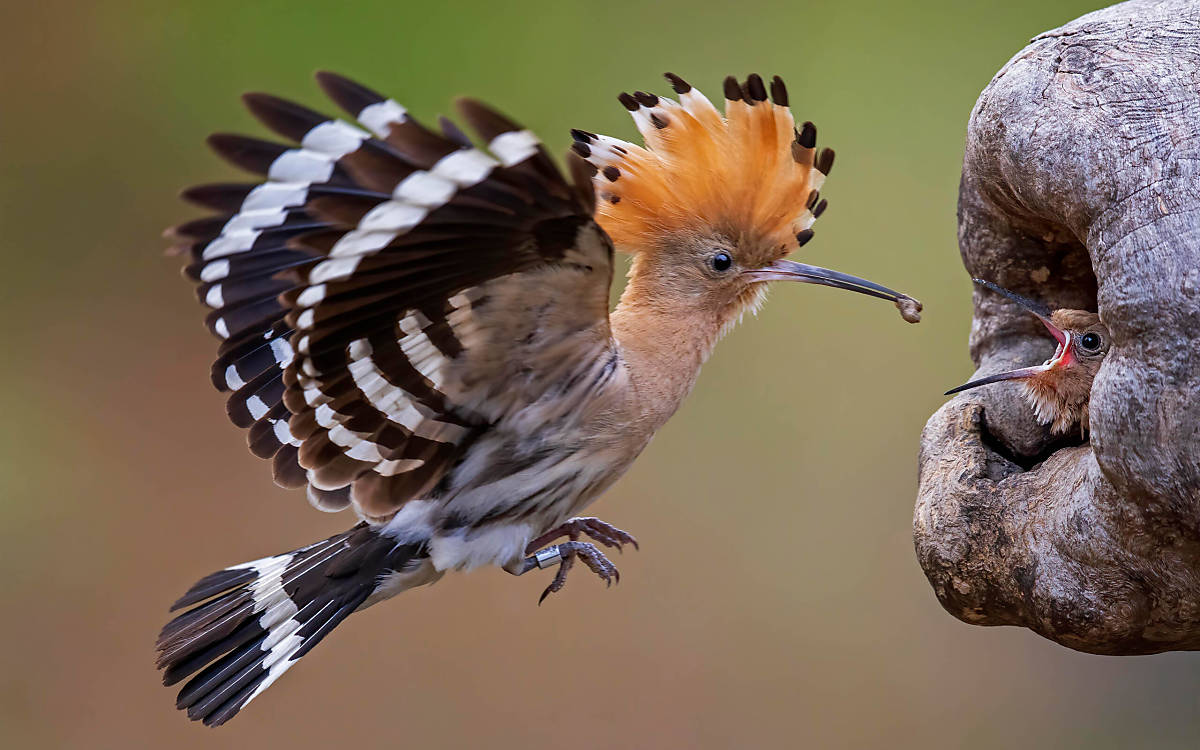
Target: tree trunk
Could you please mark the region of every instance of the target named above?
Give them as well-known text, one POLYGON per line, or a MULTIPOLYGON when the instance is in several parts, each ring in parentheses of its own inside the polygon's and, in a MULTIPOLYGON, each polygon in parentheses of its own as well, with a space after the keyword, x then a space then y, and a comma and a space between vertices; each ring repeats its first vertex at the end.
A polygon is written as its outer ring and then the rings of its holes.
MULTIPOLYGON (((1052 438, 1011 383, 964 392, 934 413, 923 430, 914 532, 917 557, 944 608, 969 624, 1023 626, 1068 647, 1093 653, 1134 654, 1200 648, 1200 110, 1200 5, 1191 2, 1136 0, 1090 14, 1037 37, 992 79, 970 115, 959 199, 959 242, 966 271, 1053 306, 1098 311, 1111 332, 1111 347, 1092 388, 1089 440, 1052 438)), ((1053 343, 1036 319, 989 293, 976 292, 970 346, 977 376, 1039 362, 1051 355, 1053 343)))

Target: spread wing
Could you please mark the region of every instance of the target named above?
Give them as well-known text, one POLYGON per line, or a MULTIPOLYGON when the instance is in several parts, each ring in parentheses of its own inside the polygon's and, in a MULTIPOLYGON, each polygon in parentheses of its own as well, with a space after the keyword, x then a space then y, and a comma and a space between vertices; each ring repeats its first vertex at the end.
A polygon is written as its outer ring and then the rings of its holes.
POLYGON ((566 181, 532 134, 479 102, 460 100, 460 113, 487 147, 480 150, 447 119, 438 134, 415 121, 400 105, 341 77, 323 72, 318 81, 333 100, 356 119, 362 128, 267 95, 246 95, 247 106, 268 128, 300 145, 284 145, 235 135, 213 135, 209 143, 228 161, 268 179, 260 184, 210 184, 186 190, 184 197, 219 213, 172 229, 191 259, 184 273, 198 283, 197 296, 212 309, 206 324, 222 341, 211 374, 218 389, 229 391, 228 414, 237 425, 248 428, 251 452, 272 460, 275 481, 285 487, 307 486, 310 502, 325 510, 340 510, 352 502, 367 517, 385 518, 407 500, 430 492, 479 435, 532 403, 569 376, 615 358, 606 305, 612 274, 612 244, 592 219, 591 178, 582 162, 572 161, 573 184, 566 181))

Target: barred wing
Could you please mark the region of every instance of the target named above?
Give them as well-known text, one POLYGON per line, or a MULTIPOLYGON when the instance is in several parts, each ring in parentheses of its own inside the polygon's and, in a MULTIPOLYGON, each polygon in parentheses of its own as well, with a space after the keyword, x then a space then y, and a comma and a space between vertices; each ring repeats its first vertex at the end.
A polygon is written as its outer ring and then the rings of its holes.
POLYGON ((573 184, 566 181, 532 134, 476 101, 459 101, 460 114, 487 145, 486 153, 444 118, 440 134, 423 127, 397 103, 336 75, 321 73, 317 80, 334 101, 357 119, 364 129, 267 95, 247 94, 245 103, 268 128, 300 145, 288 146, 235 135, 211 136, 213 149, 235 164, 269 178, 262 184, 210 184, 185 191, 186 198, 220 213, 173 229, 192 259, 184 272, 198 283, 197 295, 212 309, 206 324, 222 341, 211 375, 217 388, 233 392, 227 403, 231 420, 248 429, 251 452, 272 460, 275 481, 285 487, 307 486, 310 502, 324 510, 340 510, 352 502, 367 517, 386 518, 407 500, 430 492, 471 443, 499 421, 517 414, 571 374, 614 360, 606 303, 612 274, 612 244, 591 218, 594 200, 586 164, 572 160, 573 184))

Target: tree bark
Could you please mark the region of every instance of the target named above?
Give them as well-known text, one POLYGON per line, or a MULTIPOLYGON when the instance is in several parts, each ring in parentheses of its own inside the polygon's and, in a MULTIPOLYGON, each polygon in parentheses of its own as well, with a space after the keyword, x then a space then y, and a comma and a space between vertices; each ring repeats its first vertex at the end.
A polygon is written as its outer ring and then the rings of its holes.
MULTIPOLYGON (((1092 389, 1089 439, 1055 439, 1039 425, 1014 384, 994 385, 960 394, 931 416, 922 435, 914 534, 917 557, 944 608, 969 624, 1023 626, 1070 648, 1093 653, 1134 654, 1200 649, 1200 112, 1200 5, 1192 2, 1135 0, 1087 15, 1036 38, 1000 70, 983 92, 970 116, 959 198, 959 243, 966 271, 1053 306, 1098 311, 1111 332, 1111 347, 1092 389)), ((1039 362, 1051 355, 1053 343, 1035 319, 990 294, 975 292, 970 348, 977 376, 1039 362)))

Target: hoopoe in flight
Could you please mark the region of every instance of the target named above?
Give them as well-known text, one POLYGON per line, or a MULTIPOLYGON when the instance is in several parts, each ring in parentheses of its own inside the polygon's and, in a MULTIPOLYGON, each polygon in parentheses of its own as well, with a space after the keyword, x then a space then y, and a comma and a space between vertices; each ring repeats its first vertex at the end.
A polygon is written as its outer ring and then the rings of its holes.
POLYGON ((998 373, 977 379, 947 391, 946 396, 987 384, 1014 379, 1023 380, 1022 394, 1033 409, 1039 423, 1049 425, 1052 433, 1063 434, 1070 432, 1077 426, 1085 434, 1089 427, 1090 393, 1094 379, 1108 351, 1110 342, 1109 331, 1097 314, 1083 310, 1063 309, 1055 310, 982 279, 974 279, 975 282, 1016 302, 1038 318, 1057 342, 1054 355, 1042 364, 998 373))
POLYGON ((494 564, 515 575, 558 565, 544 595, 561 589, 576 559, 610 584, 619 572, 592 541, 617 549, 635 539, 600 520, 576 516, 619 478, 686 397, 717 340, 763 301, 768 281, 783 280, 827 285, 890 300, 914 323, 921 304, 881 285, 785 258, 813 236, 812 224, 827 206, 818 192, 833 162, 832 150, 816 151, 814 125, 794 126, 783 81, 759 78, 726 79, 724 114, 678 76, 667 75, 679 101, 641 92, 619 96, 645 140, 645 147, 577 129, 566 181, 532 133, 475 100, 459 100, 458 109, 485 149, 443 117, 439 133, 422 125, 400 105, 338 75, 318 73, 318 83, 358 126, 264 94, 247 94, 244 103, 269 129, 300 145, 284 145, 236 135, 213 135, 209 145, 233 164, 268 178, 262 184, 213 184, 185 190, 184 197, 218 214, 171 229, 209 313, 206 325, 222 340, 212 376, 254 454, 271 459, 277 484, 306 489, 309 502, 324 511, 352 508, 362 521, 352 529, 301 549, 226 568, 199 581, 172 607, 186 610, 163 628, 156 649, 166 685, 187 679, 176 704, 192 718, 214 726, 229 720, 351 613, 453 571, 494 564), (614 246, 634 256, 627 285, 614 311, 608 309, 614 246))

